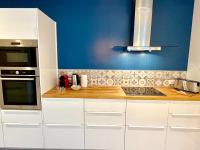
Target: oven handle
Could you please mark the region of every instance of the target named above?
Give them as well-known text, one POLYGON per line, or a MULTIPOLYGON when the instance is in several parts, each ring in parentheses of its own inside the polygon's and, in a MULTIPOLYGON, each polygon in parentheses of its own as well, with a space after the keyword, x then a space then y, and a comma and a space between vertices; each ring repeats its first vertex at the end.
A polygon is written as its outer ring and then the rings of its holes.
POLYGON ((36 79, 32 78, 0 78, 0 80, 17 80, 26 81, 30 81, 31 79, 31 81, 36 79))

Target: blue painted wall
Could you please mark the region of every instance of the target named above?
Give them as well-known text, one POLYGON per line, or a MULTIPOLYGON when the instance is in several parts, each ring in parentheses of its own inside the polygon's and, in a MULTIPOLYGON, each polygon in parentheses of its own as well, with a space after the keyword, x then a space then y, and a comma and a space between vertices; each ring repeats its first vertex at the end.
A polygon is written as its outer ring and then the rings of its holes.
POLYGON ((58 50, 59 68, 63 68, 70 69, 74 68, 79 69, 124 69, 159 70, 187 70, 187 65, 192 18, 194 0, 154 0, 154 6, 152 32, 152 37, 151 41, 152 45, 160 45, 164 46, 161 52, 143 53, 130 53, 122 52, 124 46, 128 45, 132 36, 131 32, 133 29, 131 25, 132 21, 132 0, 50 0, 0 0, 0 7, 38 7, 57 22, 58 32, 58 50))

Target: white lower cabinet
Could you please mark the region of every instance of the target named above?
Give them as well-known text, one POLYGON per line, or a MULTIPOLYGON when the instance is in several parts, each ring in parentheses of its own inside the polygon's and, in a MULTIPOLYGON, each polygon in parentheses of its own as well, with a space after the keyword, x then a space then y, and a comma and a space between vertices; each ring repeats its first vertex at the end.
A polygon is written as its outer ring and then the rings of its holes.
POLYGON ((124 150, 124 129, 125 127, 118 125, 86 125, 85 134, 85 149, 93 149, 110 150, 124 150))
POLYGON ((46 98, 48 99, 43 99, 42 104, 43 109, 44 129, 44 142, 45 148, 62 149, 84 149, 84 110, 83 99, 79 99, 55 98, 46 98))
POLYGON ((74 125, 56 124, 46 124, 44 128, 45 129, 44 134, 45 132, 45 148, 56 148, 65 149, 63 148, 72 149, 83 149, 84 147, 84 127, 82 126, 74 125))
POLYGON ((5 147, 18 148, 43 148, 43 133, 42 120, 41 111, 23 110, 2 110, 2 117, 3 129, 4 141, 4 145, 5 147))
POLYGON ((199 150, 200 140, 200 103, 198 102, 173 102, 170 104, 169 115, 167 139, 166 150, 199 150))
POLYGON ((104 99, 100 100, 90 99, 86 99, 85 102, 85 149, 92 149, 113 150, 124 150, 124 143, 125 123, 125 115, 126 101, 124 100, 112 100, 104 99))
POLYGON ((3 133, 3 127, 1 123, 0 125, 0 148, 4 147, 3 133))
POLYGON ((177 127, 173 126, 175 127, 169 127, 168 132, 166 148, 166 150, 199 150, 200 140, 200 128, 186 127, 177 127))
POLYGON ((125 146, 125 150, 164 150, 165 146, 166 133, 166 129, 163 127, 159 127, 137 126, 130 126, 126 128, 126 135, 125 140, 126 138, 125 146))
POLYGON ((101 150, 199 150, 200 140, 200 103, 196 102, 177 102, 149 101, 113 100, 101 99, 103 100, 92 99, 52 98, 45 98, 42 102, 42 111, 18 110, 1 110, 0 119, 3 123, 0 123, 0 147, 21 148, 37 148, 60 149, 83 149, 92 150, 96 149, 101 150))
POLYGON ((163 150, 165 149, 166 137, 166 131, 168 116, 168 103, 159 101, 127 101, 126 122, 125 143, 125 150, 163 150))
POLYGON ((27 124, 19 123, 4 123, 3 125, 4 135, 4 139, 5 147, 25 148, 43 148, 43 140, 42 129, 42 125, 40 124, 31 124, 25 123, 27 124))

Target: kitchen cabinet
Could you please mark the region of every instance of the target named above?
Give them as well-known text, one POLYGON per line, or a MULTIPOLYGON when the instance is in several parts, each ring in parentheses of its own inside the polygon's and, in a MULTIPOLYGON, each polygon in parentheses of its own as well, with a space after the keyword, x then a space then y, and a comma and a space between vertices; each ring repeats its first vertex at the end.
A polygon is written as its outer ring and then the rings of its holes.
MULTIPOLYGON (((0 148, 4 147, 3 133, 3 129, 2 122, 0 122, 0 148)), ((2 119, 1 112, 0 114, 0 121, 2 119)), ((1 110, 0 109, 0 111, 1 111, 1 110)))
POLYGON ((43 148, 43 140, 42 129, 42 125, 38 123, 33 124, 31 123, 4 123, 3 126, 4 133, 4 137, 5 147, 25 148, 43 148))
POLYGON ((37 9, 15 8, 1 8, 0 11, 1 24, 0 25, 0 39, 37 39, 37 9))
POLYGON ((43 148, 43 139, 42 120, 41 111, 19 110, 2 110, 2 120, 3 126, 4 142, 4 146, 6 147, 25 148, 43 148))
POLYGON ((200 50, 200 44, 199 40, 200 30, 199 25, 200 27, 200 19, 199 15, 200 5, 200 0, 195 0, 193 18, 192 25, 191 38, 190 43, 189 56, 188 60, 187 75, 187 79, 199 81, 200 83, 200 75, 199 77, 200 71, 200 58, 199 60, 200 53, 199 48, 200 50))
POLYGON ((85 148, 88 149, 100 149, 105 150, 103 149, 114 150, 123 150, 124 148, 124 133, 125 129, 123 125, 112 125, 104 124, 98 125, 94 124, 87 124, 85 130, 85 148))
POLYGON ((125 144, 125 150, 164 150, 165 146, 166 138, 168 111, 168 103, 164 102, 162 102, 156 101, 158 102, 150 101, 138 101, 138 102, 129 101, 127 102, 126 123, 125 144))
POLYGON ((44 130, 45 148, 55 148, 76 149, 84 149, 84 110, 83 99, 65 99, 59 98, 57 99, 43 99, 42 104, 43 110, 44 126, 44 130))
POLYGON ((193 150, 197 150, 199 149, 200 135, 200 103, 196 102, 173 102, 170 104, 169 115, 167 139, 166 150, 189 150, 187 149, 193 150))
POLYGON ((125 115, 126 101, 122 100, 107 100, 105 99, 101 100, 93 99, 86 99, 85 102, 85 149, 100 149, 119 150, 123 150, 124 148, 124 143, 125 123, 125 115))

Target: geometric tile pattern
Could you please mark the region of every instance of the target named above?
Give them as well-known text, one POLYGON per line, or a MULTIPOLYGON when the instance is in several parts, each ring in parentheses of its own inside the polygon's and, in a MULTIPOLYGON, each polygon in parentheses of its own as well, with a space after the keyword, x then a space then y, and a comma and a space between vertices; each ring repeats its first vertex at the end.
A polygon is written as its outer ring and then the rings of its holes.
POLYGON ((88 77, 88 85, 91 86, 117 86, 138 87, 150 87, 154 86, 159 87, 168 87, 173 86, 173 84, 176 78, 181 78, 185 79, 186 77, 186 71, 158 71, 128 70, 100 70, 86 69, 88 70, 80 69, 59 69, 59 74, 63 73, 63 72, 68 75, 71 76, 71 74, 76 73, 80 75, 87 75, 88 77))

